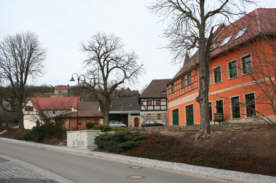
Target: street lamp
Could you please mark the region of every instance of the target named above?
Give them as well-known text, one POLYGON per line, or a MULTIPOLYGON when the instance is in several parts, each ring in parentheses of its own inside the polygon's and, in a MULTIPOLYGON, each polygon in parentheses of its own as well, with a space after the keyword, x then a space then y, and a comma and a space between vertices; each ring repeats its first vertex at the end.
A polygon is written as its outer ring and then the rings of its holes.
MULTIPOLYGON (((71 82, 75 82, 77 78, 78 93, 78 94, 80 98, 80 84, 83 83, 81 84, 86 84, 86 80, 84 75, 82 74, 73 73, 71 78, 70 81, 71 82)), ((77 123, 76 126, 77 130, 79 130, 79 126, 78 111, 78 102, 77 104, 77 110, 76 119, 77 123)))

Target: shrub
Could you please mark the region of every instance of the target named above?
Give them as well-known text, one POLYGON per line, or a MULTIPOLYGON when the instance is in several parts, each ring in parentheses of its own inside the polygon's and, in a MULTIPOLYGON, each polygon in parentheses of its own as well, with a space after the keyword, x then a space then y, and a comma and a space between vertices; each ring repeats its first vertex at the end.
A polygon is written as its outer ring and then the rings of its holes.
POLYGON ((109 152, 114 152, 118 153, 126 151, 136 147, 141 144, 141 142, 146 138, 138 133, 134 133, 127 131, 119 131, 112 134, 104 134, 96 137, 95 140, 96 145, 97 143, 98 148, 105 150, 109 152))
POLYGON ((94 129, 100 130, 104 132, 110 131, 113 129, 109 126, 102 125, 98 126, 95 126, 94 129))
POLYGON ((65 131, 60 124, 47 123, 40 126, 37 126, 26 132, 22 137, 23 140, 31 141, 40 142, 47 138, 50 138, 55 137, 59 139, 61 139, 63 136, 65 132, 65 131))
POLYGON ((94 124, 90 122, 88 122, 87 124, 86 122, 86 127, 87 129, 91 129, 94 128, 94 124))

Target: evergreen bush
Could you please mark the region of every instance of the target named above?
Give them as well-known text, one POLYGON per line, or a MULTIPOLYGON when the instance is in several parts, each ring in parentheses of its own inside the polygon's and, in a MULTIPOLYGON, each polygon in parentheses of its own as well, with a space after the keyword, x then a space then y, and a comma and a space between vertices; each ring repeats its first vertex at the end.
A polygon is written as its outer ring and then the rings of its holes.
POLYGON ((23 140, 39 142, 41 142, 46 138, 51 138, 55 137, 56 138, 61 139, 65 133, 65 128, 64 130, 61 124, 47 123, 46 123, 40 126, 33 127, 30 131, 27 131, 22 137, 23 140))
POLYGON ((118 153, 126 151, 136 147, 141 144, 141 143, 146 137, 136 132, 136 133, 131 132, 127 131, 119 131, 112 134, 106 134, 100 135, 95 138, 95 142, 98 147, 99 148, 105 150, 109 152, 114 152, 118 153))
POLYGON ((93 129, 94 128, 94 124, 90 122, 86 123, 86 128, 89 129, 93 129))
POLYGON ((111 131, 113 129, 109 126, 101 125, 97 126, 95 126, 94 129, 99 130, 101 130, 103 132, 111 131))

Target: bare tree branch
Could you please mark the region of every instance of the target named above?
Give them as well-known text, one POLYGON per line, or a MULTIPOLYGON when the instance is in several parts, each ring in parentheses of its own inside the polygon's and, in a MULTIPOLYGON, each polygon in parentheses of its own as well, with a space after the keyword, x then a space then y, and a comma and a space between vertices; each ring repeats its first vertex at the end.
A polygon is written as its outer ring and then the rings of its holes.
POLYGON ((138 76, 143 70, 143 65, 139 65, 137 62, 137 57, 134 52, 126 53, 123 48, 125 47, 119 38, 113 35, 107 35, 103 33, 98 33, 92 37, 86 44, 82 44, 82 49, 87 55, 87 59, 83 62, 87 68, 87 74, 89 78, 89 87, 93 93, 95 97, 99 102, 104 114, 104 123, 108 124, 109 119, 108 117, 110 108, 111 100, 112 95, 117 88, 124 83, 129 82, 135 80, 138 76))
POLYGON ((171 23, 165 31, 165 35, 170 41, 169 47, 175 55, 175 59, 181 58, 185 57, 187 51, 197 51, 199 58, 200 88, 197 100, 200 104, 201 129, 199 133, 198 137, 210 135, 210 129, 208 105, 208 94, 209 90, 208 81, 208 75, 209 67, 208 62, 210 58, 210 50, 211 46, 214 41, 214 33, 218 26, 228 21, 229 23, 233 16, 240 15, 244 13, 239 7, 240 3, 251 3, 251 0, 184 0, 156 0, 151 9, 158 14, 168 19, 171 23))
POLYGON ((31 32, 21 33, 14 36, 9 36, 3 40, 0 44, 0 78, 12 86, 12 95, 15 100, 17 105, 15 109, 20 115, 19 124, 20 128, 24 128, 23 121, 23 117, 22 110, 24 101, 25 103, 26 93, 25 88, 29 78, 39 76, 42 74, 43 65, 43 60, 45 59, 46 53, 44 49, 42 49, 38 40, 38 36, 31 32))

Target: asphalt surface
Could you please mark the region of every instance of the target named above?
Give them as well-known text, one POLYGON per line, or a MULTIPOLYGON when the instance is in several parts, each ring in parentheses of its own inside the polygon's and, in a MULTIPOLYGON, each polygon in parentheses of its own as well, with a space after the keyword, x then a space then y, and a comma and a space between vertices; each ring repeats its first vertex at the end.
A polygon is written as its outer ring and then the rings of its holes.
POLYGON ((22 161, 5 156, 0 154, 0 183, 60 183, 58 182, 67 183, 72 183, 72 181, 70 181, 62 177, 40 168, 27 163, 22 161))
POLYGON ((22 144, 16 144, 0 141, 0 154, 23 161, 63 177, 73 182, 80 183, 127 183, 131 182, 146 183, 215 183, 216 181, 194 177, 186 175, 158 170, 159 169, 154 169, 132 165, 90 157, 81 156, 68 153, 54 151, 39 147, 35 147, 22 144))

